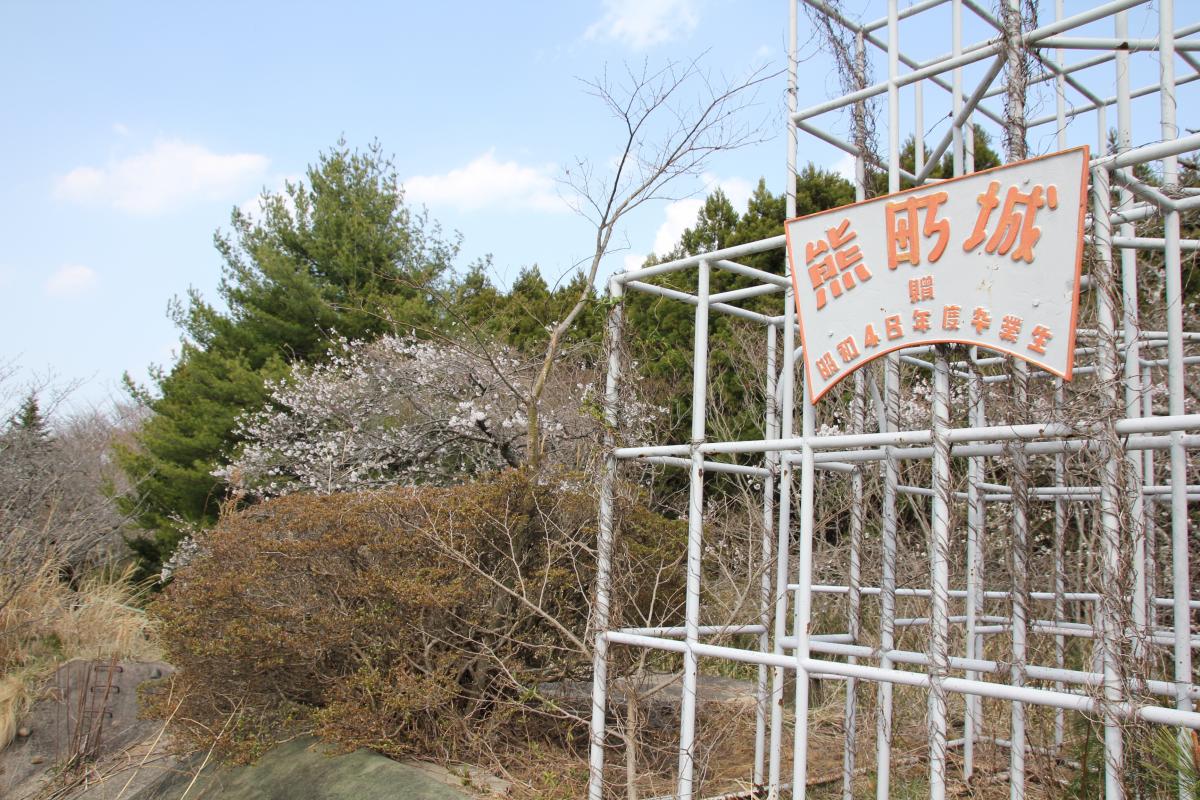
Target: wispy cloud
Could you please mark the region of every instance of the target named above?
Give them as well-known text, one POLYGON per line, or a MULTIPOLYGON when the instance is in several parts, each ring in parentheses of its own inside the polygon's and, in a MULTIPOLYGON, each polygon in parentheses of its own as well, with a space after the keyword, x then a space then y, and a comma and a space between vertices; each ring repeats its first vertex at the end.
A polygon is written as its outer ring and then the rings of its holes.
POLYGON ((493 150, 489 150, 462 167, 437 175, 420 175, 411 177, 404 182, 407 199, 425 204, 434 208, 449 206, 461 210, 470 211, 488 208, 517 208, 551 212, 569 210, 556 193, 552 165, 524 165, 512 160, 502 161, 497 159, 493 150))
POLYGON ((587 39, 616 41, 634 49, 644 49, 679 38, 687 38, 695 29, 700 19, 696 0, 604 0, 605 13, 603 17, 591 25, 584 34, 587 39))
POLYGON ((161 213, 197 199, 224 199, 243 194, 252 183, 261 179, 269 164, 267 156, 250 153, 219 154, 197 144, 176 140, 158 140, 145 152, 110 162, 103 167, 79 166, 57 180, 56 195, 60 198, 80 203, 111 206, 130 213, 145 215, 161 213))
POLYGON ((45 283, 45 292, 52 297, 71 297, 89 293, 99 286, 99 276, 92 268, 82 265, 63 265, 52 274, 45 283))

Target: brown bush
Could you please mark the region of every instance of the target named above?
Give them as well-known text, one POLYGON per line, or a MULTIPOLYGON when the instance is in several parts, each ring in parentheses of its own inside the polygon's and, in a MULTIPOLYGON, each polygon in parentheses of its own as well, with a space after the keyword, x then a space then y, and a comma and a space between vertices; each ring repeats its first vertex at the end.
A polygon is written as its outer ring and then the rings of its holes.
MULTIPOLYGON (((207 747, 221 729, 223 754, 243 758, 299 729, 312 729, 347 747, 367 746, 385 753, 457 758, 474 756, 519 717, 528 733, 529 714, 562 715, 567 713, 539 700, 539 685, 585 677, 590 665, 587 630, 594 563, 596 498, 567 479, 534 481, 528 473, 512 470, 478 483, 327 496, 290 495, 227 517, 204 539, 202 555, 181 571, 154 607, 168 659, 175 665, 187 699, 174 718, 183 721, 183 742, 207 747)), ((653 623, 672 614, 682 596, 683 525, 626 502, 620 511, 622 548, 616 569, 631 587, 621 608, 639 610, 631 624, 653 623)))

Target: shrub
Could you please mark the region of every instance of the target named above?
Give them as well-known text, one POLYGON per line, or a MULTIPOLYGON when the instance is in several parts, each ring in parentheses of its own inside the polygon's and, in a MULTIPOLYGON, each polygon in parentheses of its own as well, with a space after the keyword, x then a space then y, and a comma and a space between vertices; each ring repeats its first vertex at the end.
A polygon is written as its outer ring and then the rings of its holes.
MULTIPOLYGON (((177 575, 153 609, 161 622, 162 642, 187 698, 175 719, 185 719, 182 743, 209 746, 216 731, 228 731, 218 746, 226 756, 244 758, 302 727, 348 747, 366 746, 385 753, 454 758, 473 756, 518 716, 565 713, 538 698, 539 685, 585 677, 591 666, 587 632, 594 560, 596 498, 571 479, 536 479, 524 471, 509 471, 479 482, 450 487, 423 486, 327 496, 289 495, 224 518, 204 540, 200 555, 177 575)), ((683 595, 684 526, 625 501, 619 512, 622 547, 615 570, 632 584, 614 610, 643 625, 672 615, 683 595)))

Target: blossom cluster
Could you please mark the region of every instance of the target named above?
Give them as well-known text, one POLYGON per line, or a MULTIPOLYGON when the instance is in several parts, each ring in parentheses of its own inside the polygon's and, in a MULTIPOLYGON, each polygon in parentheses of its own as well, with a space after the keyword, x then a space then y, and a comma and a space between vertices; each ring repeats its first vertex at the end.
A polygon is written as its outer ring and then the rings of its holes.
MULTIPOLYGON (((236 432, 243 445, 228 463, 214 473, 240 491, 259 496, 276 496, 299 491, 321 494, 371 489, 396 484, 446 483, 525 462, 531 385, 541 364, 504 347, 471 348, 452 342, 422 340, 412 336, 388 335, 371 342, 339 340, 319 365, 295 365, 286 379, 270 384, 267 407, 241 416, 236 432)), ((596 413, 584 413, 597 396, 593 369, 566 358, 557 363, 537 408, 546 460, 581 467, 598 453, 602 427, 596 413)), ((654 421, 660 410, 643 403, 632 403, 627 416, 642 424, 654 421)))

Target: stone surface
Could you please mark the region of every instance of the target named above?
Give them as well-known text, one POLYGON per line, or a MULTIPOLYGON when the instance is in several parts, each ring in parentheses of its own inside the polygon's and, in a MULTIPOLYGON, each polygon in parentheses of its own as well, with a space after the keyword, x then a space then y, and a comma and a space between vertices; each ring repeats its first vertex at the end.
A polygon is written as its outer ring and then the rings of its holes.
POLYGON ((138 719, 137 688, 145 681, 162 677, 173 670, 161 662, 125 662, 117 663, 76 660, 63 665, 47 683, 40 697, 19 727, 29 733, 19 736, 0 752, 0 798, 17 800, 34 795, 49 779, 46 765, 55 766, 70 758, 73 753, 84 752, 101 760, 124 751, 154 734, 162 726, 160 721, 138 719))
MULTIPOLYGON (((397 762, 366 750, 331 757, 312 738, 301 738, 274 748, 251 767, 204 767, 188 794, 188 798, 234 800, 383 800, 467 800, 480 797, 467 788, 453 788, 426 770, 397 762)), ((177 800, 192 781, 195 767, 204 760, 202 754, 192 758, 177 771, 168 772, 136 792, 125 794, 126 800, 177 800)), ((84 800, 97 800, 98 795, 88 792, 77 796, 84 800)))
POLYGON ((191 800, 220 798, 231 800, 454 800, 504 795, 508 785, 483 771, 466 767, 448 768, 418 762, 402 763, 366 750, 332 756, 313 738, 301 738, 273 748, 255 765, 243 767, 206 764, 204 752, 180 760, 168 753, 169 734, 163 736, 163 721, 138 719, 137 686, 146 681, 163 677, 173 671, 166 663, 119 663, 75 661, 60 667, 21 726, 22 734, 0 753, 0 799, 27 800, 50 793, 61 800, 177 800, 185 794, 191 800), (85 751, 93 758, 84 770, 63 772, 59 767, 72 753, 85 751))

